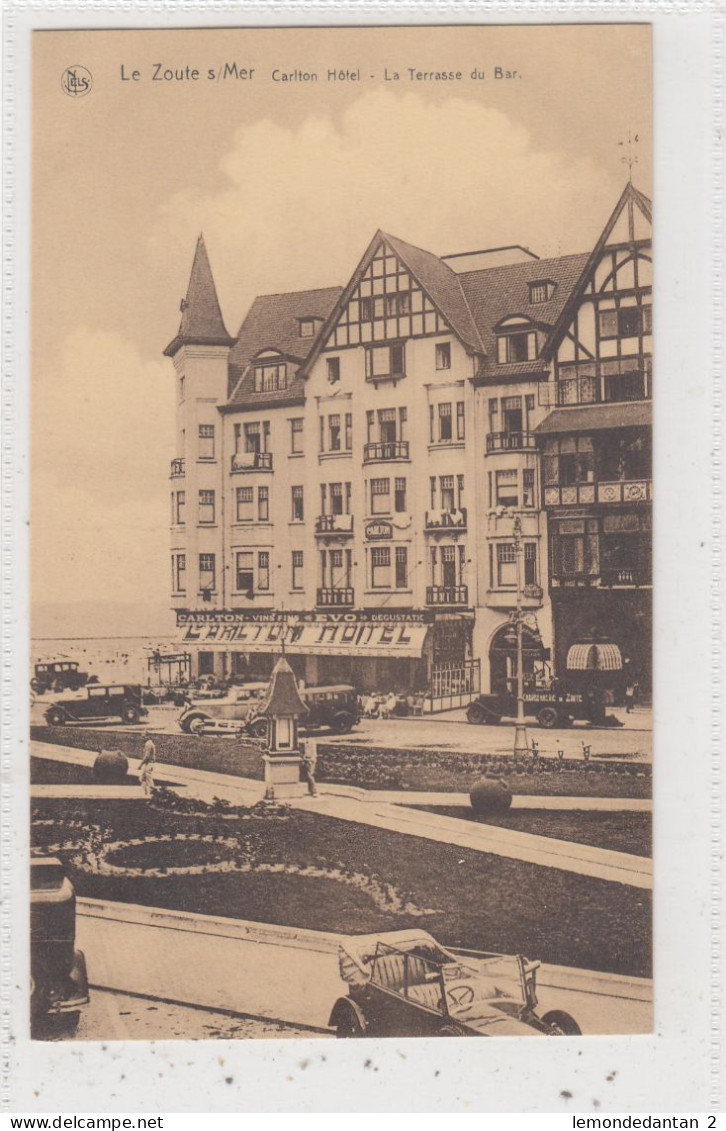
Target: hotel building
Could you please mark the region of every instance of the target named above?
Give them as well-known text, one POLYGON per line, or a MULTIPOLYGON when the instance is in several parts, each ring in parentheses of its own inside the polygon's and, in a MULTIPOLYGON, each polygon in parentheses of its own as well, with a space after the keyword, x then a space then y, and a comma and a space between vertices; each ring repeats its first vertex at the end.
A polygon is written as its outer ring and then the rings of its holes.
POLYGON ((510 618, 518 596, 529 615, 525 638, 525 669, 563 665, 570 643, 591 633, 606 635, 636 664, 644 688, 650 671, 650 205, 629 183, 593 251, 543 260, 518 247, 440 257, 377 231, 345 286, 259 296, 234 337, 225 328, 204 241, 199 238, 177 335, 165 350, 176 372, 177 455, 171 465, 171 594, 182 646, 192 654, 194 674, 266 678, 282 648, 307 685, 351 681, 361 690, 419 693, 427 711, 459 706, 481 691, 503 687, 516 665, 510 618), (518 562, 513 533, 515 514, 521 519, 521 550, 518 562))

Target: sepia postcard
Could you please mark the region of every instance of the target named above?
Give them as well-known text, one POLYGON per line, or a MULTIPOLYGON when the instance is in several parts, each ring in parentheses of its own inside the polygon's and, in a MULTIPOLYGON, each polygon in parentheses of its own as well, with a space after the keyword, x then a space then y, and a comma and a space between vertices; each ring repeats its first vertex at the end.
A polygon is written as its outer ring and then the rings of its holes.
MULTIPOLYGON (((599 1088, 570 1102, 573 1111, 607 1107, 618 1072, 638 1073, 628 1049, 659 1037, 653 1003, 668 992, 667 937, 654 931, 653 827, 674 839, 654 861, 667 896, 670 852, 686 863, 689 841, 653 794, 654 766, 670 757, 653 719, 669 717, 658 674, 687 659, 668 619, 676 570, 660 589, 652 510, 675 473, 654 455, 654 412, 688 421, 688 407, 674 403, 658 322, 673 324, 673 291, 654 303, 654 265, 669 254, 653 163, 654 23, 627 21, 411 26, 36 26, 30 35, 29 622, 18 694, 30 703, 23 746, 25 889, 25 1072, 43 1096, 45 1065, 101 1047, 136 1066, 149 1042, 194 1042, 229 1087, 255 1049, 303 1047, 322 1072, 327 1059, 440 1056, 424 1038, 455 1037, 460 1058, 561 1064, 560 1074, 530 1104, 557 1111, 573 1096, 577 1057, 620 1047, 599 1088), (522 1038, 476 1046, 463 1037, 522 1038)), ((686 907, 670 898, 666 922, 686 907)))

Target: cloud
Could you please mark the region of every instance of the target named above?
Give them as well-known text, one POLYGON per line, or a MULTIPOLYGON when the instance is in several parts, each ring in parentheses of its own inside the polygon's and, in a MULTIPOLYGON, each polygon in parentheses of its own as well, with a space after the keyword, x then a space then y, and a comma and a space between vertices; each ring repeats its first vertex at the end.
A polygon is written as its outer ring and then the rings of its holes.
POLYGON ((422 95, 377 91, 363 95, 335 120, 332 115, 310 116, 295 129, 264 119, 238 129, 231 150, 220 160, 218 185, 204 196, 182 190, 166 201, 151 241, 154 258, 172 246, 189 260, 197 233, 204 229, 220 294, 235 329, 255 293, 344 283, 378 227, 441 254, 513 243, 524 243, 542 256, 591 248, 622 187, 586 155, 577 160, 559 151, 544 151, 526 129, 498 110, 458 96, 435 104, 422 95))

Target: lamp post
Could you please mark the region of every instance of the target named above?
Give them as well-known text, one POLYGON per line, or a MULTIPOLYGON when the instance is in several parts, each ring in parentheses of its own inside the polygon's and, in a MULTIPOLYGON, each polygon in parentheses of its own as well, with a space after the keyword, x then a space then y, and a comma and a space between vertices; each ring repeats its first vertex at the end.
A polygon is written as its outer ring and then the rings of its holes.
POLYGON ((523 639, 523 633, 525 614, 522 607, 522 586, 521 565, 522 543, 522 524, 521 517, 518 513, 514 515, 513 528, 515 555, 516 590, 516 607, 513 617, 516 633, 517 691, 517 708, 515 732, 514 751, 515 756, 526 756, 528 752, 527 732, 525 724, 524 705, 523 639))

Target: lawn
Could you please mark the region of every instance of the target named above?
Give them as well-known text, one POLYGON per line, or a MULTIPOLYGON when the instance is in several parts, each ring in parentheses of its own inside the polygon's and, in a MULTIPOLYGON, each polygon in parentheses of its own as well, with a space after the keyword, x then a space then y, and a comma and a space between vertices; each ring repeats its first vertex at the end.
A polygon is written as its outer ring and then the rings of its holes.
POLYGON ((633 812, 562 811, 541 809, 513 810, 501 813, 476 814, 471 808, 457 806, 415 806, 429 812, 542 836, 574 842, 646 857, 651 856, 652 840, 652 819, 650 813, 633 812))
POLYGON ((346 933, 361 933, 417 926, 429 931, 447 945, 522 954, 554 963, 642 976, 650 975, 651 896, 643 890, 299 811, 257 820, 250 813, 193 815, 154 809, 146 803, 44 799, 33 806, 34 843, 57 852, 65 861, 78 895, 346 933), (199 870, 174 875, 174 867, 199 870))
MULTIPOLYGON (((35 757, 30 758, 30 778, 31 784, 56 784, 95 785, 104 784, 97 781, 93 774, 92 767, 72 763, 58 762, 54 760, 35 757)), ((126 774, 125 778, 120 782, 114 784, 133 786, 140 786, 138 774, 126 774)), ((154 783, 158 786, 169 785, 168 781, 156 778, 154 783)))
MULTIPOLYGON (((356 747, 352 741, 320 746, 316 776, 320 782, 338 783, 380 790, 422 790, 468 792, 483 771, 505 777, 514 793, 535 795, 624 797, 647 798, 651 796, 651 770, 649 765, 592 761, 588 763, 566 760, 561 764, 552 759, 539 759, 537 763, 514 762, 511 758, 488 755, 467 755, 430 749, 415 751, 373 747, 356 747)), ((229 738, 180 735, 154 734, 158 761, 262 780, 261 748, 246 741, 229 738)), ((107 732, 89 729, 32 727, 31 738, 87 750, 97 750, 111 743, 107 732)), ((116 731, 111 742, 130 757, 140 757, 144 739, 142 734, 116 731)))

